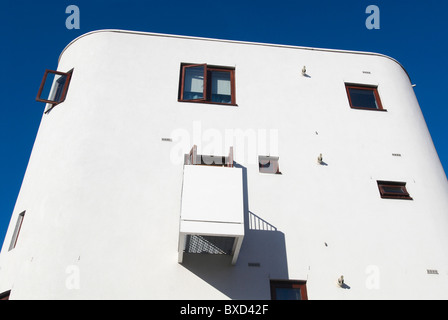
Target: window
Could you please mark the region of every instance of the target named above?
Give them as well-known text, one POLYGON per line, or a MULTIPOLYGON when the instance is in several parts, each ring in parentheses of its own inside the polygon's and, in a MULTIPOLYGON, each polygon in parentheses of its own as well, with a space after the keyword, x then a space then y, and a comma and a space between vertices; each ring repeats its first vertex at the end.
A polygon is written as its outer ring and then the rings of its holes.
POLYGON ((64 101, 67 93, 69 84, 73 70, 66 73, 57 71, 46 70, 39 89, 36 99, 37 101, 51 104, 54 106, 64 101))
POLYGON ((409 193, 407 192, 406 187, 406 183, 404 182, 381 181, 380 181, 377 181, 379 190, 380 192, 381 198, 394 199, 402 199, 413 200, 409 193))
POLYGON ((346 84, 346 89, 348 96, 350 107, 354 109, 377 110, 386 111, 382 106, 378 91, 376 87, 368 86, 352 85, 346 84))
POLYGON ((279 169, 279 157, 267 156, 259 156, 259 171, 260 173, 281 174, 280 170, 279 169))
POLYGON ((271 300, 308 300, 306 286, 306 281, 288 280, 270 280, 271 296, 271 300))
POLYGON ((10 290, 2 293, 0 293, 0 300, 9 300, 10 294, 10 290))
POLYGON ((20 213, 17 220, 16 225, 11 241, 9 249, 10 250, 14 249, 17 243, 17 242, 21 228, 22 226, 25 213, 25 211, 21 213, 20 213))
POLYGON ((182 65, 181 70, 181 75, 179 101, 222 104, 231 105, 236 105, 235 100, 235 84, 234 69, 232 68, 210 66, 206 64, 196 64, 192 65, 182 65))

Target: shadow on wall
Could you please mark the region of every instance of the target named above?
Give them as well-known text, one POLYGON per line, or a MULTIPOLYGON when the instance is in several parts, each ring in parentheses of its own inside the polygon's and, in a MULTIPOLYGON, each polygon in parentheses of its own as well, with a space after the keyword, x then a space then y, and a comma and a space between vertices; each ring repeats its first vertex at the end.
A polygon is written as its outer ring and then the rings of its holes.
POLYGON ((270 279, 289 279, 288 274, 285 237, 277 228, 250 211, 248 207, 248 195, 247 172, 245 167, 235 163, 235 167, 242 168, 243 176, 244 210, 245 235, 237 262, 235 266, 231 266, 231 256, 224 255, 184 253, 184 259, 182 265, 187 269, 227 296, 232 299, 252 299, 256 300, 271 299, 270 292, 270 279))

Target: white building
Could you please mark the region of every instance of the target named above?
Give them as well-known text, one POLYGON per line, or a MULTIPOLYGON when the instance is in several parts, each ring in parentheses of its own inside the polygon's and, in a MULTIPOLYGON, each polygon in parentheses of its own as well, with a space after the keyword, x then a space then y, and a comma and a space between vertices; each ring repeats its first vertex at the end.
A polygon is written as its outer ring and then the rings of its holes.
POLYGON ((381 54, 187 37, 106 29, 83 35, 68 45, 59 58, 58 73, 47 72, 37 100, 48 101, 0 255, 0 295, 14 299, 271 299, 276 298, 341 299, 448 299, 448 184, 406 71, 397 61, 381 54), (52 84, 49 98, 44 88, 52 84))

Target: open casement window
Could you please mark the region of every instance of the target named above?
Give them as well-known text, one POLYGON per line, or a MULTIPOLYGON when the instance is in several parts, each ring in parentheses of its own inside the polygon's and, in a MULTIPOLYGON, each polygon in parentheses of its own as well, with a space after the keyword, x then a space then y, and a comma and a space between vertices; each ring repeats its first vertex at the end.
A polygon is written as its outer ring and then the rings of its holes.
POLYGON ((383 108, 378 92, 377 87, 371 86, 366 86, 350 84, 346 84, 346 89, 350 105, 351 108, 356 109, 387 111, 383 108))
POLYGON ((0 294, 0 300, 9 300, 10 295, 10 291, 12 290, 8 290, 8 291, 1 293, 0 294))
POLYGON ((259 171, 260 173, 281 174, 280 170, 279 169, 279 157, 269 156, 259 156, 259 171))
POLYGON ((57 105, 65 100, 73 69, 68 72, 63 72, 50 70, 46 70, 39 89, 36 99, 37 101, 47 103, 53 106, 57 105))
POLYGON ((194 145, 188 154, 185 155, 185 159, 184 163, 187 165, 198 165, 217 166, 234 167, 233 158, 233 147, 230 147, 229 156, 225 156, 203 155, 197 154, 197 147, 198 146, 194 145))
POLYGON ((235 84, 234 69, 230 68, 210 66, 206 64, 196 64, 192 65, 182 65, 181 76, 181 81, 179 101, 208 103, 232 105, 236 105, 235 100, 235 84))
POLYGON ((404 182, 382 181, 377 181, 379 190, 380 192, 381 198, 392 199, 400 199, 413 200, 413 199, 408 192, 406 188, 406 183, 404 182))
POLYGON ((270 280, 271 296, 271 300, 308 300, 307 293, 306 285, 306 281, 290 280, 270 280))

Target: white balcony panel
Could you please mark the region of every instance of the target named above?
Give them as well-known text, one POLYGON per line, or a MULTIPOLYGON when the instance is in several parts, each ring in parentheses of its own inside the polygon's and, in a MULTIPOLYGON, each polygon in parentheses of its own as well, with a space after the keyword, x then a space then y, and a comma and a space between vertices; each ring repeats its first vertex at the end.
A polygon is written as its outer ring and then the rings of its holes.
POLYGON ((244 235, 244 201, 242 168, 234 168, 194 165, 184 165, 184 174, 179 239, 179 262, 182 262, 185 249, 186 239, 188 235, 194 235, 218 237, 228 237, 234 239, 234 245, 231 253, 232 257, 232 264, 235 264, 237 259, 244 235))
POLYGON ((194 165, 186 165, 184 168, 184 174, 182 200, 181 219, 191 221, 199 221, 232 223, 243 224, 244 219, 243 214, 243 189, 242 168, 236 168, 194 165))

